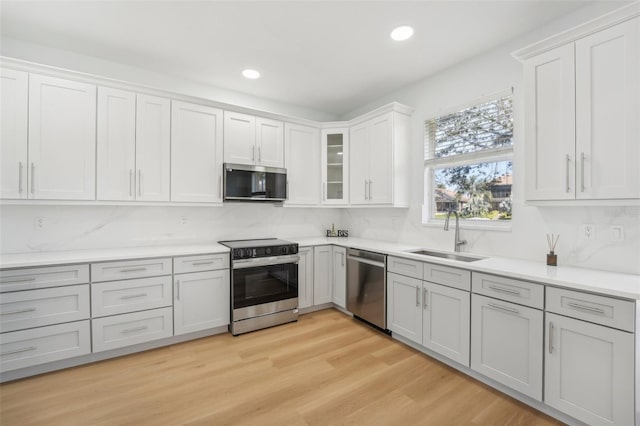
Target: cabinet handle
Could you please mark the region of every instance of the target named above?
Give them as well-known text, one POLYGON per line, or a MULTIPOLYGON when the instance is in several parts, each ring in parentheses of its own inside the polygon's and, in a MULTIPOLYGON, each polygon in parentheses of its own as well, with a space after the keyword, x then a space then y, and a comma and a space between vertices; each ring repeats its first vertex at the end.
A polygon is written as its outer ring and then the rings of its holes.
POLYGON ((128 333, 145 330, 148 329, 148 326, 138 326, 140 327, 129 328, 131 329, 126 329, 121 331, 122 334, 128 333))
POLYGON ((180 300, 180 280, 176 280, 176 300, 180 300))
POLYGON ((141 169, 138 169, 138 195, 141 196, 142 196, 142 174, 141 169))
POLYGON ((286 183, 286 189, 285 198, 288 199, 289 191, 289 180, 287 180, 286 183))
POLYGON ((419 307, 420 305, 420 287, 418 286, 416 286, 416 307, 419 307))
POLYGON ((569 174, 570 164, 570 157, 567 153, 566 158, 566 192, 569 193, 570 191, 570 178, 569 174))
POLYGON ((222 190, 223 192, 222 183, 222 177, 220 174, 219 179, 219 198, 223 199, 222 198, 222 190))
POLYGON ((19 194, 22 195, 23 189, 23 177, 22 179, 23 171, 23 166, 22 162, 19 162, 19 194))
POLYGON ((581 154, 581 192, 585 192, 585 154, 583 151, 581 154))
POLYGON ((568 302, 566 305, 572 308, 587 311, 593 313, 601 314, 601 315, 605 314, 605 310, 599 308, 587 306, 571 302, 568 302))
POLYGON ((131 169, 129 169, 129 196, 132 197, 133 195, 133 190, 132 186, 133 180, 133 170, 131 169))
POLYGON ((492 303, 488 303, 487 305, 497 310, 499 310, 511 313, 519 314, 519 311, 516 309, 499 305, 492 303))
POLYGON ((498 287, 498 286, 489 285, 488 287, 493 290, 498 292, 503 293, 509 294, 517 296, 521 296, 521 294, 520 292, 516 290, 512 290, 507 288, 498 287))
POLYGON ((35 191, 35 164, 33 163, 31 163, 31 194, 34 195, 35 191))
POLYGON ((22 278, 17 278, 6 280, 2 280, 0 283, 3 284, 13 283, 24 282, 29 282, 34 281, 37 279, 34 277, 26 277, 22 278))
POLYGON ((369 180, 369 200, 373 199, 372 198, 372 182, 373 181, 369 180))
POLYGON ((368 200, 368 183, 366 179, 365 180, 364 182, 365 186, 364 194, 365 200, 368 200))
POLYGON ((261 147, 258 147, 258 162, 262 161, 261 160, 261 147))
POLYGON ((17 310, 4 312, 0 313, 0 315, 10 315, 22 313, 31 312, 36 311, 36 308, 25 308, 27 309, 23 309, 17 310))
POLYGON ((198 262, 196 261, 192 262, 193 267, 194 266, 207 265, 212 264, 215 262, 212 260, 210 261, 202 261, 198 262))
POLYGON ((549 335, 548 340, 549 354, 552 354, 553 352, 553 340, 554 326, 552 322, 549 322, 549 335))
POLYGON ((252 149, 252 162, 255 162, 255 146, 253 146, 252 149))
POLYGON ((136 268, 129 268, 121 269, 120 272, 134 272, 145 271, 148 269, 145 267, 140 267, 136 268))
POLYGON ((345 262, 344 253, 340 253, 341 257, 341 266, 343 267, 345 266, 345 262))
POLYGON ((427 294, 428 292, 426 288, 424 288, 423 291, 423 309, 427 309, 428 305, 427 300, 427 294))
POLYGON ((325 181, 323 184, 323 201, 326 201, 327 199, 327 194, 326 196, 327 190, 327 184, 325 181))
POLYGON ((125 300, 128 299, 143 297, 147 296, 147 293, 138 293, 140 294, 126 295, 121 297, 121 299, 125 300))
POLYGON ((0 353, 0 356, 2 356, 19 353, 36 350, 38 348, 35 346, 31 346, 29 347, 24 348, 13 350, 12 350, 0 353))

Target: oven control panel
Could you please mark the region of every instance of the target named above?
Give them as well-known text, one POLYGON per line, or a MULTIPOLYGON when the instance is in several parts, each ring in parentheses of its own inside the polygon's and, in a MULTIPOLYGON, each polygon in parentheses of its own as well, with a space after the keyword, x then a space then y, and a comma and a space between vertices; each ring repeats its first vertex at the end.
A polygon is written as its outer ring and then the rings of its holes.
POLYGON ((283 245, 247 248, 236 248, 232 250, 232 257, 234 260, 243 259, 267 257, 287 255, 298 253, 298 244, 289 244, 287 245, 283 245))

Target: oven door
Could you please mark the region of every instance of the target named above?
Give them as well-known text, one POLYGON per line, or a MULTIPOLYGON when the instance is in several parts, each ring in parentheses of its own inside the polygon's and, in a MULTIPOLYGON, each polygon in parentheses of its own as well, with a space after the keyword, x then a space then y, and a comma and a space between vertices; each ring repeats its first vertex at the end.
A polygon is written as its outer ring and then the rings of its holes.
POLYGON ((267 306, 270 311, 276 312, 283 310, 297 308, 298 296, 298 267, 299 255, 294 255, 242 260, 233 261, 232 280, 232 304, 234 320, 265 314, 270 312, 262 312, 267 306))

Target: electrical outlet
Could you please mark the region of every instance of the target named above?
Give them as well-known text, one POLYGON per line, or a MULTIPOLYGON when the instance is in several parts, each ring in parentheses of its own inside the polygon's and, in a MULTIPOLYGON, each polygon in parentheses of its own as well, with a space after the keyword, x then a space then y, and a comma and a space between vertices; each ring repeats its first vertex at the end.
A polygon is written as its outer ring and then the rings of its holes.
POLYGON ((181 218, 181 222, 179 222, 183 225, 187 225, 188 223, 188 218, 186 216, 182 216, 181 218))
POLYGON ((38 230, 42 230, 46 228, 46 219, 43 217, 37 217, 35 220, 35 228, 38 230))
POLYGON ((582 227, 582 235, 584 239, 589 240, 594 240, 595 238, 595 225, 593 224, 583 224, 582 227))
POLYGON ((609 229, 610 229, 610 237, 611 241, 623 241, 624 239, 624 227, 620 225, 611 225, 609 229))

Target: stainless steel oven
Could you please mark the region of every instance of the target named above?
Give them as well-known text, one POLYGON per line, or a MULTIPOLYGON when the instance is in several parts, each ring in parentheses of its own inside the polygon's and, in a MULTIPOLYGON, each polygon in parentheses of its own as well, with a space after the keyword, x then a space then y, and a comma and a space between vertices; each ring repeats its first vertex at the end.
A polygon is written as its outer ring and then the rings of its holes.
POLYGON ((220 243, 231 248, 231 314, 230 331, 235 335, 298 320, 298 244, 275 239, 257 240, 221 241, 220 243))

